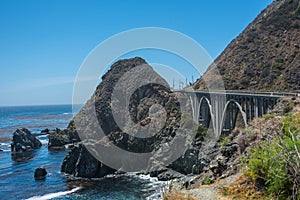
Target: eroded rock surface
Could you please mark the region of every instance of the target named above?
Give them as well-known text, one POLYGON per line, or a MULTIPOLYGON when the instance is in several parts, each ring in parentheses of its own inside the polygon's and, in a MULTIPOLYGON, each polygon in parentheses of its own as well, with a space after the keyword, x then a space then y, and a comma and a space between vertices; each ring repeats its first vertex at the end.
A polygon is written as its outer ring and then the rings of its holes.
POLYGON ((28 129, 24 128, 20 128, 22 129, 17 129, 13 134, 13 140, 12 138, 11 148, 12 152, 21 152, 32 151, 32 150, 40 148, 42 145, 42 143, 33 135, 31 133, 28 129))

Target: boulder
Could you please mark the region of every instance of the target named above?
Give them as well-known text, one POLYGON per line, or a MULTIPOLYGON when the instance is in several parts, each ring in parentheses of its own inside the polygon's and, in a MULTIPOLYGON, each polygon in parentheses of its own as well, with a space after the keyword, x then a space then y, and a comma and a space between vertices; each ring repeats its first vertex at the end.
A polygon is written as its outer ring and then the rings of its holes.
POLYGON ((50 131, 51 133, 51 130, 47 128, 42 130, 41 129, 41 134, 49 134, 50 131))
POLYGON ((20 129, 17 129, 13 134, 13 139, 11 145, 11 151, 14 152, 21 152, 32 151, 32 150, 40 148, 42 145, 42 143, 36 138, 31 133, 28 129, 24 128, 20 129))
POLYGON ((65 158, 62 165, 61 170, 63 172, 77 177, 94 178, 102 177, 109 174, 113 174, 116 170, 110 168, 99 161, 92 156, 91 155, 88 151, 83 144, 77 144, 79 145, 73 147, 65 158))
POLYGON ((53 131, 49 131, 48 137, 49 141, 48 142, 48 148, 51 149, 57 149, 64 148, 66 144, 72 143, 71 142, 67 134, 65 134, 65 132, 57 128, 57 129, 53 131))
POLYGON ((167 169, 169 170, 163 172, 159 174, 158 175, 157 177, 159 181, 166 181, 174 179, 181 179, 185 177, 186 176, 178 172, 171 169, 167 169))
POLYGON ((37 180, 41 180, 46 178, 47 172, 45 168, 43 167, 40 167, 36 168, 36 169, 34 173, 34 178, 37 180))
POLYGON ((199 149, 195 148, 190 148, 186 150, 182 156, 172 163, 169 167, 176 171, 177 171, 183 174, 190 174, 194 172, 194 171, 201 171, 203 167, 200 162, 199 164, 198 162, 199 158, 198 157, 199 153, 199 149), (196 166, 198 167, 197 170, 196 170, 196 166))
POLYGON ((65 147, 65 145, 81 141, 77 133, 75 127, 74 122, 75 121, 71 120, 68 126, 65 130, 61 130, 57 128, 54 130, 45 129, 40 133, 48 134, 48 140, 49 138, 48 147, 50 149, 64 149, 65 147))

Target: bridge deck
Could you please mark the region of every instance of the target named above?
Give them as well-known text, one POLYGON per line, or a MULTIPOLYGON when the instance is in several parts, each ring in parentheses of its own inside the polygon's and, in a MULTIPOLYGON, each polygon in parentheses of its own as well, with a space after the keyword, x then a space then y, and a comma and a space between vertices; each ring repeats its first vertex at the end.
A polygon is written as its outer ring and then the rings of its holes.
POLYGON ((195 93, 210 94, 229 95, 236 95, 245 96, 249 96, 254 97, 252 96, 267 97, 273 97, 277 98, 286 97, 300 97, 300 93, 279 92, 269 92, 251 91, 237 91, 233 90, 219 91, 198 90, 172 90, 175 92, 180 92, 195 93))

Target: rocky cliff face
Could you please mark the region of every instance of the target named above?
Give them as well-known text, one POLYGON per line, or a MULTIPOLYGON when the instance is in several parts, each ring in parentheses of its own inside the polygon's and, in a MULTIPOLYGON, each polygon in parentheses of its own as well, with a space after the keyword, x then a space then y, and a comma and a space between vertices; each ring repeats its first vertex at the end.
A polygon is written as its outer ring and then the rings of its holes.
POLYGON ((152 152, 160 147, 160 145, 172 140, 175 135, 181 116, 176 98, 167 87, 167 83, 157 74, 153 70, 142 58, 133 58, 119 61, 112 65, 110 70, 102 77, 102 81, 98 86, 92 97, 75 117, 74 119, 77 131, 81 133, 81 144, 72 147, 62 166, 62 171, 76 176, 87 177, 101 177, 114 171, 96 159, 102 156, 124 161, 114 168, 122 170, 130 158, 125 156, 121 156, 116 153, 106 153, 109 151, 113 152, 112 148, 106 151, 95 149, 93 156, 86 150, 86 146, 93 149, 97 143, 104 143, 106 147, 110 148, 117 147, 125 151, 140 154, 152 152), (144 129, 142 128, 152 123, 155 125, 162 122, 156 120, 155 116, 151 116, 151 110, 158 115, 157 120, 165 114, 159 111, 159 107, 151 107, 155 104, 166 108, 166 115, 161 130, 155 133, 156 130, 150 128, 144 129), (147 138, 141 137, 135 137, 135 135, 145 131, 152 136, 147 138), (138 87, 133 83, 134 79, 140 82, 146 81, 143 86, 138 87), (131 96, 128 100, 127 95, 124 91, 128 91, 131 96), (130 78, 126 77, 126 73, 130 73, 130 78), (127 114, 125 108, 129 110, 128 115, 124 117, 127 114), (152 82, 147 84, 148 79, 152 82), (129 121, 135 123, 130 125, 129 121), (141 69, 136 66, 143 66, 141 69), (100 133, 103 133, 102 137, 100 133))
MULTIPOLYGON (((235 39, 231 42, 215 61, 215 65, 210 66, 204 76, 209 80, 214 80, 215 74, 214 68, 217 68, 222 76, 226 90, 239 90, 244 89, 248 90, 269 91, 300 91, 300 4, 299 0, 276 0, 259 14, 257 18, 235 39)), ((207 86, 202 77, 193 86, 197 89, 205 89, 207 86)))
POLYGON ((220 140, 205 140, 206 129, 195 124, 192 118, 185 117, 186 113, 182 111, 182 107, 190 108, 188 101, 178 100, 183 98, 179 94, 175 94, 165 87, 166 83, 141 57, 119 61, 112 65, 110 70, 102 77, 102 81, 91 98, 74 118, 76 129, 81 138, 81 142, 73 145, 70 149, 62 164, 62 172, 80 177, 101 177, 119 171, 137 171, 136 166, 142 166, 142 172, 155 176, 162 180, 181 178, 185 179, 187 175, 192 176, 196 174, 203 174, 198 179, 212 181, 221 176, 234 172, 232 164, 238 156, 239 148, 236 142, 228 142, 222 146, 220 140), (140 87, 136 87, 134 80, 143 81, 148 76, 149 83, 140 87), (163 126, 159 130, 148 127, 149 124, 156 125, 162 122, 163 126), (135 158, 136 154, 143 155, 151 152, 151 156, 135 158), (124 111, 123 106, 128 112, 129 120, 123 117, 124 111), (166 112, 163 112, 152 105, 161 105, 166 112), (148 137, 138 137, 141 132, 152 135, 148 137), (134 154, 122 154, 120 149, 134 154), (100 143, 106 148, 97 148, 100 143), (128 90, 131 98, 126 98, 128 90), (162 162, 169 159, 173 162, 162 162), (98 160, 106 160, 105 164, 98 160), (182 142, 179 138, 186 138, 182 142), (130 78, 125 75, 129 72, 130 78), (117 91, 117 97, 113 94, 117 91), (130 120, 134 125, 130 124, 130 120))

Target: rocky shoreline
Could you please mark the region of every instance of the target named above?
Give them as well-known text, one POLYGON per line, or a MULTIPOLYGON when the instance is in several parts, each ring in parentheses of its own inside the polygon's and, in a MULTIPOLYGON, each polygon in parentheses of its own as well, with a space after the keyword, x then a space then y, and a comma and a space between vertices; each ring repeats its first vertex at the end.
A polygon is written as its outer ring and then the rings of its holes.
MULTIPOLYGON (((122 75, 140 65, 145 65, 149 76, 162 82, 164 82, 142 58, 134 58, 116 62, 106 74, 102 77, 103 79, 91 99, 95 99, 95 103, 97 112, 98 122, 106 132, 108 138, 114 142, 114 144, 129 151, 142 152, 159 148, 164 143, 172 140, 179 126, 180 113, 178 110, 178 103, 170 91, 165 88, 158 85, 149 85, 142 91, 136 92, 131 104, 137 106, 131 108, 133 119, 138 123, 143 124, 148 124, 148 111, 152 104, 159 104, 166 107, 167 113, 166 126, 158 133, 148 140, 139 139, 123 133, 113 121, 109 104, 114 85, 122 75)), ((241 151, 236 141, 229 142, 223 146, 214 138, 204 139, 206 129, 199 127, 194 138, 191 138, 191 144, 185 147, 184 154, 167 166, 157 162, 148 166, 148 168, 136 173, 146 174, 164 181, 175 179, 180 179, 183 187, 188 187, 196 181, 204 182, 208 181, 212 182, 218 178, 227 176, 235 172, 234 164, 241 151)), ((108 175, 122 172, 122 168, 118 169, 114 169, 102 163, 98 160, 87 150, 86 145, 92 141, 87 138, 82 140, 79 136, 76 129, 76 120, 86 124, 81 131, 90 131, 92 124, 89 124, 88 116, 85 114, 90 112, 89 101, 81 110, 69 124, 65 130, 56 129, 54 130, 44 129, 40 134, 48 135, 49 140, 48 145, 48 150, 62 150, 66 149, 68 153, 63 162, 61 167, 61 171, 76 177, 91 178, 98 178, 108 175)), ((41 147, 40 142, 26 129, 19 129, 14 132, 12 146, 12 153, 30 151, 35 149, 41 147)), ((159 157, 163 152, 159 152, 155 156, 159 157)))
MULTIPOLYGON (((161 79, 143 59, 139 58, 133 58, 119 61, 112 65, 111 69, 102 77, 102 81, 91 98, 78 114, 74 118, 75 124, 85 124, 79 131, 89 133, 93 125, 88 115, 93 107, 93 102, 96 106, 96 111, 98 122, 105 131, 109 139, 115 142, 113 144, 129 151, 140 153, 147 150, 158 149, 163 143, 171 140, 176 133, 180 117, 178 110, 176 99, 171 94, 171 92, 160 86, 154 86, 149 85, 142 91, 136 92, 131 104, 137 106, 137 108, 131 108, 133 118, 138 123, 147 123, 148 110, 152 104, 159 104, 166 108, 167 112, 166 126, 157 134, 153 137, 147 140, 138 139, 130 136, 122 132, 114 122, 110 105, 111 95, 116 84, 123 75, 137 66, 145 65, 149 76, 153 79, 161 79)), ((147 169, 140 172, 156 177, 160 180, 182 179, 184 185, 189 185, 196 179, 200 179, 197 175, 202 174, 206 174, 201 177, 202 181, 214 181, 216 178, 228 175, 236 171, 232 167, 232 163, 235 162, 235 156, 241 151, 235 140, 221 147, 220 143, 214 139, 206 141, 203 136, 206 130, 202 127, 198 127, 198 133, 194 138, 190 138, 191 145, 186 146, 182 156, 181 156, 174 162, 166 166, 159 163, 150 164, 147 169)), ((81 177, 102 177, 109 174, 122 171, 122 168, 118 169, 112 169, 94 158, 86 148, 85 145, 91 143, 91 139, 87 138, 72 146, 62 165, 62 172, 81 177)), ((160 157, 164 152, 160 152, 154 156, 160 157)), ((140 77, 132 77, 133 81, 140 77)))
MULTIPOLYGON (((249 128, 253 131, 261 131, 259 135, 257 135, 255 139, 251 136, 247 136, 245 132, 242 129, 239 134, 229 136, 226 144, 221 141, 208 142, 200 147, 201 152, 203 150, 202 154, 206 155, 206 159, 213 158, 207 166, 203 168, 203 171, 198 174, 182 174, 171 169, 163 168, 158 168, 149 173, 142 172, 137 174, 147 174, 152 177, 156 177, 161 180, 171 180, 168 185, 165 185, 167 192, 175 193, 176 196, 181 195, 191 198, 202 199, 202 198, 211 199, 227 199, 221 195, 222 188, 233 186, 237 180, 241 177, 243 168, 237 165, 241 162, 239 159, 242 154, 247 155, 247 148, 253 146, 268 137, 268 134, 272 134, 272 127, 276 128, 277 126, 273 119, 271 118, 273 124, 271 127, 268 121, 270 117, 266 117, 265 119, 264 125, 260 124, 262 119, 258 119, 252 122, 249 128), (223 171, 222 171, 226 161, 229 167, 223 171), (244 144, 244 148, 240 148, 243 146, 244 144)), ((299 112, 300 99, 289 99, 285 98, 280 100, 275 108, 270 115, 282 116, 287 112, 299 112), (291 102, 295 107, 288 111, 287 109, 291 102)), ((72 152, 72 148, 81 149, 81 156, 89 153, 80 142, 76 144, 69 144, 71 148, 66 150, 72 152)), ((44 180, 46 173, 42 167, 37 170, 40 170, 42 175, 37 178, 39 180, 44 180)), ((106 172, 112 176, 119 176, 120 172, 114 171, 106 172)), ((78 167, 80 173, 81 167, 87 164, 82 163, 76 167, 78 167)), ((28 135, 25 130, 22 134, 28 135)), ((73 179, 74 175, 69 176, 69 178, 73 179)), ((20 136, 20 130, 16 131, 20 136)), ((75 175, 80 178, 80 174, 75 175)), ((48 148, 50 151, 55 149, 48 148)))
MULTIPOLYGON (((62 150, 68 152, 62 163, 61 168, 61 172, 69 175, 69 177, 88 178, 99 178, 124 173, 122 166, 117 169, 106 165, 98 160, 91 152, 90 147, 104 142, 108 146, 112 144, 102 138, 99 141, 87 138, 93 129, 93 124, 88 115, 95 104, 96 110, 97 121, 106 132, 105 138, 113 141, 113 145, 126 150, 138 153, 143 153, 149 151, 154 151, 154 158, 160 158, 165 152, 161 151, 155 152, 155 150, 173 139, 179 126, 181 114, 178 110, 178 103, 170 91, 163 87, 155 85, 148 85, 144 91, 137 91, 131 103, 131 116, 136 123, 140 126, 147 125, 151 120, 149 117, 149 110, 152 104, 159 104, 167 109, 166 125, 156 134, 148 140, 141 139, 127 134, 118 128, 117 124, 113 120, 112 112, 110 107, 111 103, 111 95, 114 85, 123 74, 141 64, 146 66, 153 78, 157 75, 147 63, 142 58, 132 58, 134 59, 123 60, 113 64, 110 70, 103 77, 102 81, 91 98, 64 130, 57 129, 51 130, 47 129, 43 130, 38 134, 33 134, 26 128, 18 129, 14 132, 11 147, 11 151, 13 156, 28 152, 40 148, 43 144, 34 136, 41 135, 47 135, 49 140, 47 146, 49 151, 56 150, 62 150), (87 133, 84 138, 79 136, 78 130, 87 133), (84 125, 78 128, 77 124, 84 125)), ((193 136, 189 138, 190 144, 186 145, 182 155, 173 162, 167 165, 156 161, 149 164, 146 169, 139 171, 134 171, 138 174, 148 175, 155 177, 160 181, 173 181, 172 187, 185 191, 188 195, 187 189, 192 190, 206 185, 210 185, 216 183, 221 179, 227 180, 226 178, 235 176, 240 173, 242 169, 239 165, 241 162, 241 155, 247 155, 247 148, 267 137, 266 135, 261 137, 250 138, 245 129, 236 129, 228 135, 215 138, 208 130, 201 126, 198 126, 195 136, 188 131, 186 137, 193 136)), ((277 104, 271 114, 283 115, 283 113, 289 112, 293 109, 290 105, 296 106, 300 105, 300 100, 296 98, 288 99, 283 98, 277 104)), ((39 175, 35 175, 36 179, 44 179, 47 173, 42 166, 37 169, 39 175)), ((255 119, 250 128, 256 129, 255 119)), ((263 134, 268 134, 269 129, 263 134)))

